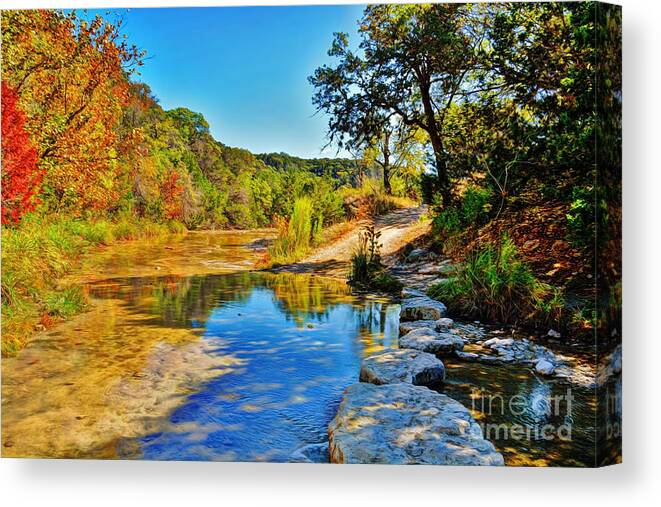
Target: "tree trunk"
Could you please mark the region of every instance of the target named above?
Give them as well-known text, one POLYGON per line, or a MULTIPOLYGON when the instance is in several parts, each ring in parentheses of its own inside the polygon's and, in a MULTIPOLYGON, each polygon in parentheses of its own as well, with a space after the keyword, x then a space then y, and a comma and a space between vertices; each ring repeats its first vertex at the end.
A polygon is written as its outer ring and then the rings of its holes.
POLYGON ((383 178, 384 188, 387 195, 392 195, 392 191, 390 179, 390 170, 388 165, 384 165, 383 168, 383 178))
POLYGON ((443 199, 443 204, 447 206, 451 203, 451 192, 449 178, 447 170, 447 162, 444 152, 442 140, 436 131, 433 135, 430 131, 429 135, 434 152, 436 169, 437 171, 438 189, 443 199))
POLYGON ((384 135, 384 141, 383 152, 384 160, 382 165, 383 171, 383 179, 384 189, 387 195, 392 195, 392 192, 390 178, 390 165, 389 161, 390 157, 389 148, 390 133, 386 132, 384 135))
POLYGON ((442 136, 436 120, 435 112, 431 101, 430 90, 431 86, 429 82, 421 82, 420 87, 421 97, 425 115, 425 129, 429 136, 432 146, 434 152, 438 183, 438 189, 441 195, 444 205, 449 205, 451 201, 451 192, 449 178, 447 170, 447 163, 444 151, 442 136))

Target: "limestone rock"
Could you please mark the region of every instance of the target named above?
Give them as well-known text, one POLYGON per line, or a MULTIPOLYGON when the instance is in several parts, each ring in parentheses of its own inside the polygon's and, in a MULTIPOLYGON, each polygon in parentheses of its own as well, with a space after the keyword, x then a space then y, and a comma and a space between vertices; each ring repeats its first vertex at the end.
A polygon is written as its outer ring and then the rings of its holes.
POLYGON ((413 349, 434 354, 445 355, 453 353, 462 350, 464 346, 464 342, 459 336, 448 333, 439 333, 429 328, 422 328, 416 329, 399 338, 399 347, 413 349))
POLYGON ((297 463, 329 463, 329 442, 328 441, 320 443, 309 444, 298 449, 291 455, 290 462, 297 463))
POLYGON ((410 349, 386 349, 363 360, 360 372, 360 381, 380 385, 400 382, 411 383, 415 385, 430 385, 444 380, 445 370, 443 363, 432 354, 410 349))
POLYGON ((400 320, 403 321, 430 320, 437 320, 445 316, 447 310, 446 306, 442 303, 426 296, 414 297, 405 299, 402 303, 401 307, 400 320))
POLYGON ((540 359, 535 366, 535 370, 539 373, 543 375, 552 375, 555 370, 555 366, 552 363, 545 359, 540 359))
POLYGON ((404 287, 401 292, 401 297, 403 298, 422 297, 426 297, 426 295, 421 291, 408 287, 404 287))
POLYGON ((434 326, 437 331, 441 331, 453 327, 454 323, 455 322, 451 319, 446 317, 439 319, 435 322, 434 326))
POLYGON ((337 414, 329 425, 330 459, 333 463, 429 464, 444 465, 504 465, 504 460, 491 443, 483 438, 482 430, 464 406, 451 398, 424 387, 401 383, 378 386, 360 382, 349 387, 345 392, 337 414))
POLYGON ((430 252, 428 250, 421 248, 416 248, 409 253, 406 258, 405 263, 412 263, 419 262, 426 259, 430 256, 430 252))
POLYGON ((399 332, 400 336, 408 333, 416 329, 425 328, 429 328, 434 329, 436 325, 436 321, 432 320, 420 320, 416 321, 408 321, 400 322, 399 328, 399 332))

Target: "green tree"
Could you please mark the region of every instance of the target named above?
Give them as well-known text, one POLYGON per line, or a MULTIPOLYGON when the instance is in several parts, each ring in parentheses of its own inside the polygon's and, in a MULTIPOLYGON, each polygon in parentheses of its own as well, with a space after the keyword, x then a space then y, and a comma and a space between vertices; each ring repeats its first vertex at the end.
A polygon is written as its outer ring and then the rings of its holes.
POLYGON ((425 130, 433 149, 439 191, 447 204, 451 199, 450 177, 448 170, 448 155, 445 145, 446 136, 451 135, 446 126, 447 113, 453 105, 481 92, 485 35, 482 15, 484 8, 478 5, 446 4, 421 5, 378 5, 368 6, 360 23, 361 41, 358 52, 351 50, 346 34, 337 34, 328 54, 338 60, 337 65, 319 67, 309 79, 316 89, 313 101, 317 108, 329 114, 329 137, 341 145, 346 141, 358 145, 378 134, 385 121, 395 116, 406 125, 425 130))

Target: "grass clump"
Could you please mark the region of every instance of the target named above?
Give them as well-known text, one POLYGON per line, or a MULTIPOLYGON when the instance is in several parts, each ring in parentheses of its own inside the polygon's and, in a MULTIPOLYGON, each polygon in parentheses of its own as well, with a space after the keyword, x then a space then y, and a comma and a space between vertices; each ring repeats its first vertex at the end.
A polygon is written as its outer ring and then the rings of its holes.
POLYGON ((431 287, 428 292, 431 297, 441 300, 453 310, 474 318, 510 323, 548 322, 559 318, 564 307, 564 303, 560 294, 550 286, 539 281, 525 263, 519 258, 517 248, 509 237, 505 235, 497 246, 489 245, 468 255, 464 264, 448 279, 431 287))
POLYGON ((393 276, 386 272, 381 262, 379 240, 381 233, 375 231, 374 226, 367 226, 360 234, 358 247, 352 256, 352 266, 349 278, 349 283, 355 286, 388 292, 399 292, 403 288, 403 284, 393 276))
POLYGON ((58 317, 63 319, 67 319, 81 312, 85 307, 87 302, 85 294, 81 287, 75 286, 71 286, 58 291, 54 291, 46 296, 44 302, 47 314, 53 317, 58 317))
POLYGON ((119 217, 116 222, 106 219, 92 220, 82 220, 64 217, 47 217, 34 214, 25 216, 18 227, 2 227, 2 355, 12 355, 22 348, 38 324, 49 325, 58 320, 70 318, 84 309, 86 302, 85 294, 80 287, 62 285, 60 280, 77 266, 81 255, 90 248, 99 245, 107 245, 123 240, 160 237, 164 238, 173 233, 182 233, 185 228, 179 223, 160 224, 131 217, 119 217))
POLYGON ((279 224, 279 235, 269 249, 269 254, 272 265, 279 265, 292 263, 300 260, 321 237, 323 220, 319 215, 315 216, 312 200, 306 196, 296 199, 290 219, 279 224))

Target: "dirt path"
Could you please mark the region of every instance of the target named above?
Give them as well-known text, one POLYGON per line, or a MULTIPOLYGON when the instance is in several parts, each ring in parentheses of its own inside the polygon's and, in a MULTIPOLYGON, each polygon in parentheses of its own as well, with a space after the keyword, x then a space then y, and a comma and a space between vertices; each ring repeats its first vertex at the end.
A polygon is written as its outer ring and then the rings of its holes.
POLYGON ((360 231, 367 225, 374 224, 376 230, 380 232, 381 254, 385 263, 389 264, 394 254, 407 244, 429 231, 430 222, 419 220, 426 211, 425 205, 397 210, 372 220, 365 220, 358 222, 352 230, 339 239, 318 249, 310 255, 295 264, 273 269, 278 272, 314 273, 327 276, 346 277, 349 267, 351 257, 358 244, 360 231))

